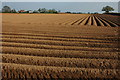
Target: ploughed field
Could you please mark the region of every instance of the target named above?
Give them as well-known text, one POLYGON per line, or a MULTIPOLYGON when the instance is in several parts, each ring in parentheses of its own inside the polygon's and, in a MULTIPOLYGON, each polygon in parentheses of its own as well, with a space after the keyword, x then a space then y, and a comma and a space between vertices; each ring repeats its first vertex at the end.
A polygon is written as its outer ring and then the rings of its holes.
POLYGON ((119 39, 119 28, 120 24, 118 20, 119 20, 120 17, 116 16, 108 15, 104 15, 74 14, 4 14, 2 15, 3 19, 3 22, 2 31, 0 34, 2 42, 1 41, 2 55, 1 53, 2 59, 2 77, 5 79, 11 78, 18 79, 22 78, 29 79, 27 78, 45 79, 50 78, 48 79, 59 78, 64 78, 87 79, 120 79, 119 64, 120 63, 119 58, 119 47, 118 43, 119 39))

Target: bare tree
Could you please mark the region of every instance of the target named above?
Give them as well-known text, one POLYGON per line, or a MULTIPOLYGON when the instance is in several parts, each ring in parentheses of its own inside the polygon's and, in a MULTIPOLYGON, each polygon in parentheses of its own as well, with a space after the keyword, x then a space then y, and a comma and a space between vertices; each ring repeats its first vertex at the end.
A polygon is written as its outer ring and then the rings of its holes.
POLYGON ((9 6, 5 6, 2 8, 2 12, 5 13, 10 13, 11 12, 11 8, 9 6))

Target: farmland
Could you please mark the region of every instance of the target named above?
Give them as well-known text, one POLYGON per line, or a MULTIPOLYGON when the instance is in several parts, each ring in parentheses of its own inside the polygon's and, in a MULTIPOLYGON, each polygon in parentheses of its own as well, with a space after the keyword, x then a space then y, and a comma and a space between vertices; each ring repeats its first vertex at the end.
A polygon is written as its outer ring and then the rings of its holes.
POLYGON ((119 16, 117 16, 102 14, 7 14, 7 13, 2 15, 2 31, 0 34, 1 38, 0 39, 3 42, 0 42, 2 50, 2 64, 2 77, 5 79, 18 79, 16 78, 23 79, 33 78, 40 79, 66 78, 85 79, 120 79, 119 64, 120 63, 119 58, 119 44, 118 46, 119 38, 119 27, 120 25, 119 20, 119 16))

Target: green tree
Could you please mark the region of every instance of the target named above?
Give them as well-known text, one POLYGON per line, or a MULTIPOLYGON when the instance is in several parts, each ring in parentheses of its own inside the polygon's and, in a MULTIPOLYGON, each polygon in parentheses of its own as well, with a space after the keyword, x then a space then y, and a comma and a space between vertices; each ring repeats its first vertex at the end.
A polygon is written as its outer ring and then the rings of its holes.
POLYGON ((64 13, 72 13, 68 11, 66 12, 64 13))
POLYGON ((39 8, 38 11, 40 13, 58 13, 58 11, 54 9, 49 9, 43 8, 39 8))
POLYGON ((2 8, 2 12, 5 13, 10 13, 11 12, 11 8, 9 6, 5 6, 2 8))
POLYGON ((50 9, 49 8, 48 13, 59 13, 54 9, 50 9))
POLYGON ((35 10, 34 9, 33 13, 39 13, 39 11, 35 10))
POLYGON ((41 12, 41 8, 38 9, 39 13, 41 12))
POLYGON ((41 13, 46 13, 47 11, 47 9, 43 8, 41 9, 41 13))
POLYGON ((102 11, 105 11, 105 13, 109 13, 109 11, 114 11, 114 9, 112 7, 108 6, 104 7, 103 7, 102 11))
POLYGON ((14 9, 10 11, 12 12, 10 13, 16 13, 18 12, 14 9))

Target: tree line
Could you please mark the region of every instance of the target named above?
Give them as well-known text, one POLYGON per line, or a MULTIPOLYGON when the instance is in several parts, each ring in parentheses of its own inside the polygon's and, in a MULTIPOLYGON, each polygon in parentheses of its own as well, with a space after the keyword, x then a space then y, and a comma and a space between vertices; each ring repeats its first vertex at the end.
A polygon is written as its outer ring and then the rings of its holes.
POLYGON ((33 10, 21 10, 17 11, 14 9, 12 9, 8 6, 4 6, 2 9, 2 13, 59 13, 60 11, 61 10, 58 11, 54 9, 39 8, 38 10, 31 11, 33 10))
MULTIPOLYGON (((36 10, 32 10, 34 11, 30 10, 26 10, 28 11, 22 10, 17 11, 14 9, 12 9, 8 6, 4 6, 2 9, 2 13, 60 13, 62 11, 58 10, 58 11, 54 9, 38 8, 40 9, 36 10)), ((105 13, 109 13, 110 11, 114 11, 114 9, 112 7, 108 6, 105 7, 104 8, 103 6, 102 11, 105 11, 105 13)), ((75 14, 82 14, 82 12, 64 12, 67 13, 72 14, 70 13, 75 14)), ((93 13, 88 12, 88 14, 99 14, 97 12, 93 13)))

